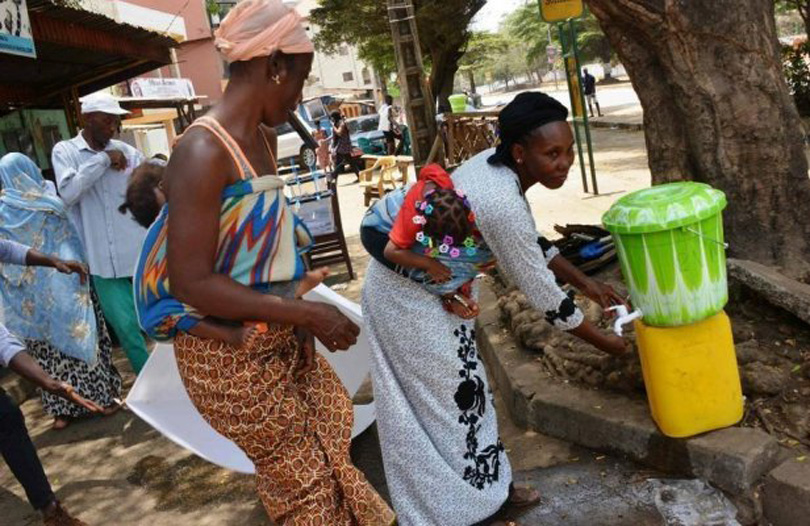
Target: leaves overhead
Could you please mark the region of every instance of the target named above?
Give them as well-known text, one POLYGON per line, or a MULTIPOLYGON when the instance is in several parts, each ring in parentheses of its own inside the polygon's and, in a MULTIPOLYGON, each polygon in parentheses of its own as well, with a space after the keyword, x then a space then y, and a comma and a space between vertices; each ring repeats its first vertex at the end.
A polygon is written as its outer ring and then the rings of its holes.
MULTIPOLYGON (((367 62, 385 77, 396 71, 394 50, 388 18, 387 2, 383 0, 320 0, 320 6, 311 12, 310 19, 320 29, 314 40, 318 50, 327 53, 334 53, 345 43, 351 43, 357 47, 361 59, 367 62)), ((456 61, 460 57, 470 35, 469 26, 472 19, 483 6, 487 0, 416 0, 414 3, 421 47, 426 63, 435 62, 443 56, 457 54, 456 61)))

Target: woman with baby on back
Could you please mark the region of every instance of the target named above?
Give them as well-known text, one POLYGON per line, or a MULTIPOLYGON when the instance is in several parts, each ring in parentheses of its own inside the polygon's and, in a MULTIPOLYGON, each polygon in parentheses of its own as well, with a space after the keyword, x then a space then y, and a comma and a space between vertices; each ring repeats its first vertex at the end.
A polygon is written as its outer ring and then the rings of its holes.
POLYGON ((278 0, 246 0, 233 7, 216 32, 216 45, 230 65, 231 78, 221 102, 189 128, 177 144, 163 177, 167 202, 147 235, 136 274, 136 295, 142 324, 164 338, 173 337, 179 372, 193 404, 212 427, 239 446, 256 466, 257 490, 271 519, 279 525, 389 525, 395 515, 351 462, 349 452, 353 415, 352 403, 336 374, 314 347, 315 337, 331 352, 347 349, 356 343, 360 329, 334 306, 296 298, 296 290, 305 272, 300 250, 307 245, 307 232, 296 219, 283 193, 284 181, 278 177, 275 150, 261 128, 284 124, 298 103, 313 60, 313 48, 299 15, 278 0), (259 323, 267 327, 242 346, 190 333, 203 320, 221 324, 259 323))

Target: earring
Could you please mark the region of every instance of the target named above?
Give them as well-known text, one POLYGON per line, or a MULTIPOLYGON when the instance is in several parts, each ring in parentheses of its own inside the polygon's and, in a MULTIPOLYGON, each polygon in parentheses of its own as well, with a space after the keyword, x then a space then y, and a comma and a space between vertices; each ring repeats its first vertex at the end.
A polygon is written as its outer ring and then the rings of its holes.
POLYGON ((275 84, 280 85, 281 83, 280 78, 281 77, 277 74, 273 76, 272 79, 275 84))
POLYGON ((523 164, 523 159, 517 159, 517 163, 519 164, 523 164))

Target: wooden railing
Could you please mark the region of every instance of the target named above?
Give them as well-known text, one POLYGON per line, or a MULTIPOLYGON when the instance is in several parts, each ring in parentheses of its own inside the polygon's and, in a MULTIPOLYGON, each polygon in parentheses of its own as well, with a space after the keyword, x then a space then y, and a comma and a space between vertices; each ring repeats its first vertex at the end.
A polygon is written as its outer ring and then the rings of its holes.
POLYGON ((442 132, 432 153, 432 161, 442 163, 447 169, 453 169, 480 152, 493 147, 497 144, 498 136, 498 112, 471 112, 447 114, 441 128, 442 132), (438 145, 439 140, 444 144, 438 145))

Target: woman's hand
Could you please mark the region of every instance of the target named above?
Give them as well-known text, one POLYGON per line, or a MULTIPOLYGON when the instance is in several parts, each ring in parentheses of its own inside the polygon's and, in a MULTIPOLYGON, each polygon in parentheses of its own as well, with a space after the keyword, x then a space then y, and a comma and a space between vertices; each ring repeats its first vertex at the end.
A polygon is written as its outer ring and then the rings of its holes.
POLYGON ((614 305, 624 305, 630 308, 627 303, 610 285, 588 278, 581 290, 582 294, 598 304, 604 309, 606 309, 614 305))
POLYGON ((81 262, 73 260, 64 260, 54 257, 52 259, 52 266, 58 271, 65 274, 72 274, 74 273, 79 274, 81 284, 83 285, 86 283, 89 272, 87 265, 81 262))
POLYGON ((79 406, 83 407, 92 413, 99 414, 104 413, 104 409, 98 405, 91 401, 86 399, 77 393, 72 386, 64 382, 55 381, 46 389, 51 393, 79 406))
POLYGON ((305 375, 312 371, 315 367, 315 339, 311 332, 306 329, 297 326, 295 332, 298 342, 300 351, 299 356, 299 361, 295 373, 295 377, 300 377, 305 375))
POLYGON ((434 283, 444 283, 450 280, 452 276, 451 270, 446 266, 435 259, 429 258, 429 261, 425 270, 431 278, 434 283))
POLYGON ((627 342, 625 339, 614 334, 605 335, 604 340, 601 344, 597 345, 599 349, 613 356, 619 356, 625 354, 627 351, 627 342))
POLYGON ((360 328, 347 317, 341 313, 337 307, 323 303, 311 302, 311 312, 306 328, 316 338, 327 347, 330 352, 341 350, 347 350, 357 342, 357 337, 360 332, 360 328))
POLYGON ((612 333, 605 333, 595 325, 586 319, 578 326, 568 332, 587 342, 606 353, 616 356, 624 354, 627 350, 627 340, 612 333))

